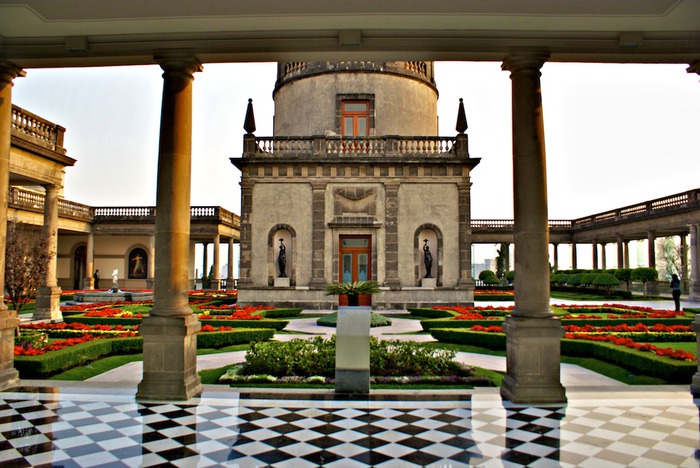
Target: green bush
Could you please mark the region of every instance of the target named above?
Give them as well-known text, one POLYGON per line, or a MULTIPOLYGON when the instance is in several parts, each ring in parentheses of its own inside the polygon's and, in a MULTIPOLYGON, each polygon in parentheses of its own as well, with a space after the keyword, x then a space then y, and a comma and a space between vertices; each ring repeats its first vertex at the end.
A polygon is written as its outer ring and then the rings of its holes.
POLYGON ((587 286, 592 285, 594 280, 598 275, 600 273, 595 273, 592 271, 584 273, 581 276, 580 284, 583 285, 587 286))
POLYGON ((450 310, 441 310, 429 308, 409 308, 407 309, 411 316, 425 317, 430 318, 447 318, 456 316, 458 314, 454 311, 450 310))
POLYGON ((496 275, 492 270, 482 270, 479 274, 478 278, 484 283, 487 284, 498 284, 500 281, 496 275))
MULTIPOLYGON (((375 327, 390 326, 393 322, 385 316, 370 311, 370 327, 375 327)), ((338 312, 332 312, 334 313, 327 314, 317 319, 316 323, 320 326, 335 327, 337 326, 338 312)))
POLYGON ((221 348, 238 344, 245 344, 258 341, 270 340, 274 335, 274 330, 270 329, 245 329, 243 330, 197 333, 197 347, 201 349, 210 348, 221 348))
POLYGON ((568 285, 575 286, 580 286, 581 284, 581 279, 583 275, 580 273, 576 273, 568 276, 567 283, 568 285))
POLYGON ((460 344, 465 344, 482 347, 494 350, 506 350, 506 336, 502 333, 491 333, 452 328, 434 328, 429 331, 434 338, 441 342, 460 344))
POLYGON ((275 318, 298 317, 304 309, 300 308, 275 308, 277 309, 264 310, 259 312, 261 316, 272 319, 275 318))
POLYGON ((221 326, 229 326, 235 328, 264 328, 273 329, 278 331, 284 329, 289 323, 289 321, 281 320, 264 319, 258 320, 200 320, 203 325, 206 324, 217 328, 221 326))
POLYGON ((513 270, 509 270, 508 272, 507 270, 505 277, 508 282, 511 283, 514 281, 515 277, 515 271, 513 270))
POLYGON ((653 268, 643 267, 635 268, 632 272, 631 279, 634 281, 642 281, 644 284, 648 281, 655 281, 658 277, 658 272, 653 268))

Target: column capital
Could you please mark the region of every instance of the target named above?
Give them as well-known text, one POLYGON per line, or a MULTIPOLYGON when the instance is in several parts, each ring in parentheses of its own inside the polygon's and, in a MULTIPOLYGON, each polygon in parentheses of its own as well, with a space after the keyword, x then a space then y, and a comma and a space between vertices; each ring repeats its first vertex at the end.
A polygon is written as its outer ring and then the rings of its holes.
POLYGON ((22 77, 26 76, 26 72, 18 66, 0 57, 0 85, 10 84, 14 79, 18 77, 22 77))
POLYGON ((194 54, 182 51, 175 51, 169 52, 158 53, 154 55, 154 59, 161 67, 165 73, 184 73, 191 76, 196 72, 199 72, 203 70, 203 66, 199 60, 194 54))
POLYGON ((512 52, 504 59, 501 68, 505 71, 509 71, 513 74, 523 72, 538 72, 550 56, 548 52, 531 52, 512 52))

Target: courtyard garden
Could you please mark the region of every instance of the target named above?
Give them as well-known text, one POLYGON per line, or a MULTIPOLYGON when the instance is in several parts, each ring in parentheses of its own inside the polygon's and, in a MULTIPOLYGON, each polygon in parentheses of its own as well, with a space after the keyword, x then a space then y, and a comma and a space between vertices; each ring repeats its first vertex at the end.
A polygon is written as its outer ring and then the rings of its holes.
MULTIPOLYGON (((561 320, 565 334, 561 342, 562 361, 575 363, 624 381, 629 376, 644 376, 644 379, 627 379, 627 383, 689 383, 697 369, 695 333, 689 327, 694 318, 693 310, 680 312, 612 304, 597 306, 553 305, 552 310, 561 320)), ((202 372, 204 382, 238 385, 331 386, 334 374, 335 342, 333 338, 313 337, 280 341, 274 340, 275 335, 289 333, 286 328, 291 321, 300 319, 301 309, 284 309, 261 305, 237 305, 233 293, 191 292, 190 306, 203 325, 197 338, 198 354, 238 351, 247 351, 245 363, 202 372)), ((371 338, 371 372, 374 385, 462 386, 499 385, 502 376, 495 372, 471 368, 455 361, 455 354, 460 351, 505 355, 506 338, 501 326, 513 307, 436 306, 431 308, 410 309, 408 319, 421 322, 422 334, 430 334, 437 342, 422 343, 371 338)), ((138 328, 153 306, 151 301, 83 304, 62 307, 64 321, 59 323, 22 323, 15 345, 15 366, 24 379, 82 379, 129 361, 142 359, 142 342, 138 328)), ((376 313, 373 324, 379 327, 391 325, 392 321, 376 313)), ((335 327, 335 315, 319 317, 319 325, 335 327)), ((496 290, 487 294, 501 294, 496 290)))

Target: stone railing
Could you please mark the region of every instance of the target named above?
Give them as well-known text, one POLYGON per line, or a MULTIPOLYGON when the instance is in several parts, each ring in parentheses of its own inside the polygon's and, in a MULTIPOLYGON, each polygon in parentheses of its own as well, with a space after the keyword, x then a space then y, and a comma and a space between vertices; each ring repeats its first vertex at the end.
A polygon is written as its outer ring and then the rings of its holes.
MULTIPOLYGON (((512 231, 514 227, 514 220, 492 219, 473 219, 471 222, 471 230, 493 230, 512 231)), ((562 228, 569 229, 572 227, 572 221, 568 220, 549 220, 548 225, 550 229, 562 228)))
POLYGON ((192 222, 218 222, 233 227, 240 228, 240 217, 237 215, 221 207, 208 206, 204 207, 198 206, 200 207, 191 207, 190 213, 192 222))
MULTIPOLYGON (((36 212, 43 213, 45 196, 44 194, 16 187, 10 187, 8 194, 8 206, 12 208, 36 212)), ((91 207, 64 199, 58 199, 58 213, 60 217, 80 220, 85 221, 91 221, 93 217, 91 207)))
POLYGON ((457 137, 403 137, 395 136, 373 137, 351 137, 329 136, 299 137, 260 137, 246 136, 244 157, 302 157, 349 156, 397 157, 414 156, 420 157, 431 156, 442 157, 447 156, 468 157, 465 144, 464 151, 458 151, 457 137))
POLYGON ((674 212, 700 208, 700 189, 695 189, 690 191, 672 195, 604 212, 573 220, 573 228, 587 228, 595 226, 621 222, 638 218, 652 217, 656 215, 665 215, 674 212))
POLYGON ((114 219, 133 218, 138 218, 155 219, 155 207, 98 207, 94 209, 94 217, 101 220, 110 218, 114 219))
POLYGON ((17 106, 13 105, 12 110, 11 130, 13 135, 32 142, 50 150, 65 154, 66 152, 63 147, 65 128, 44 119, 36 115, 17 106))

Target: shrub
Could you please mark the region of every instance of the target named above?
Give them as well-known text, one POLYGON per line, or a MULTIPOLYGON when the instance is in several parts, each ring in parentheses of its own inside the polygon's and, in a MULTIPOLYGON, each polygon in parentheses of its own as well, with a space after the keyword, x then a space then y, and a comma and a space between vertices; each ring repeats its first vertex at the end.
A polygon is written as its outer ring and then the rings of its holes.
POLYGON ((587 286, 592 285, 594 280, 598 274, 591 271, 586 273, 582 274, 581 279, 581 285, 583 285, 587 286))
POLYGON ((624 281, 626 284, 628 290, 629 288, 629 284, 632 278, 632 269, 628 268, 619 268, 613 271, 613 275, 620 281, 624 281))
POLYGON ((407 308, 408 312, 413 316, 425 317, 430 318, 450 318, 456 316, 457 312, 451 310, 447 310, 430 308, 407 308))
POLYGON ((490 270, 484 270, 479 273, 478 279, 487 284, 498 284, 500 281, 494 272, 490 270))
POLYGON ((581 279, 583 275, 580 273, 576 273, 568 276, 567 280, 567 284, 571 285, 572 286, 580 286, 581 284, 581 279))
POLYGON ((641 267, 639 268, 635 268, 632 272, 631 279, 635 281, 641 281, 645 283, 648 281, 655 281, 658 277, 658 273, 655 269, 646 267, 641 267))
POLYGON ((264 317, 271 318, 296 317, 300 315, 303 310, 302 308, 275 308, 277 309, 272 309, 260 311, 259 314, 264 317))
POLYGON ((515 272, 514 270, 510 270, 508 271, 507 271, 505 276, 508 282, 511 283, 514 281, 515 277, 515 272))
POLYGON ((591 284, 595 286, 610 292, 614 287, 619 285, 619 281, 616 277, 611 274, 607 273, 601 273, 596 275, 591 284))
MULTIPOLYGON (((390 326, 393 321, 381 315, 370 311, 370 327, 390 326)), ((316 323, 320 326, 335 327, 337 326, 338 312, 332 312, 334 313, 327 314, 319 318, 316 323)))

